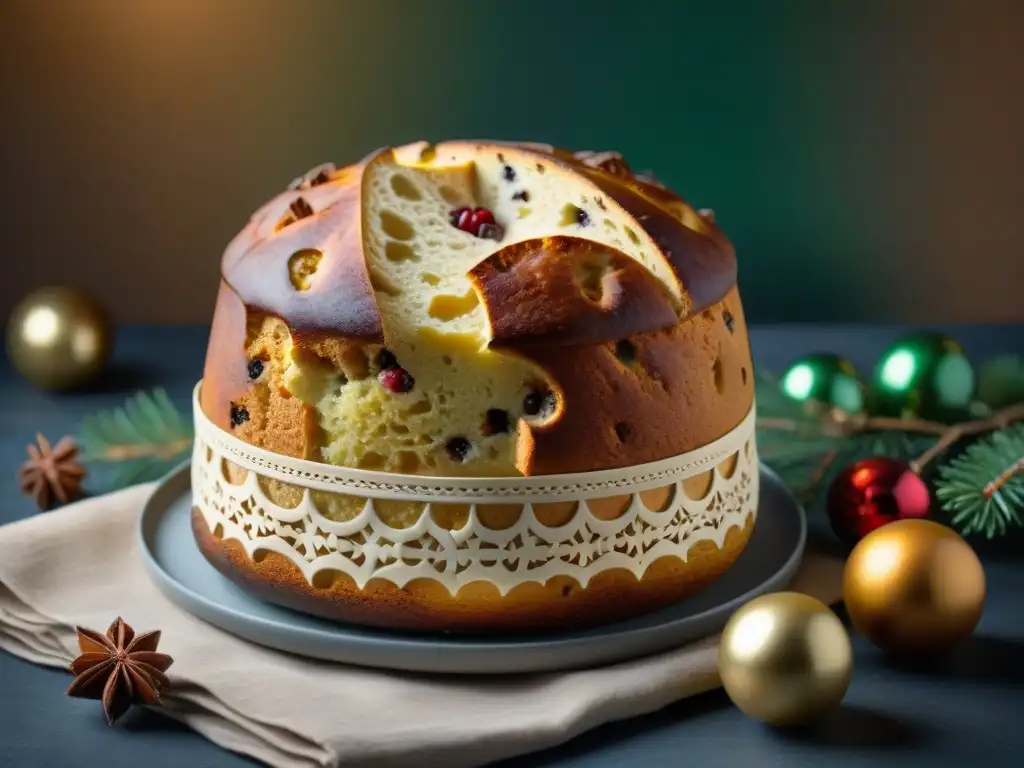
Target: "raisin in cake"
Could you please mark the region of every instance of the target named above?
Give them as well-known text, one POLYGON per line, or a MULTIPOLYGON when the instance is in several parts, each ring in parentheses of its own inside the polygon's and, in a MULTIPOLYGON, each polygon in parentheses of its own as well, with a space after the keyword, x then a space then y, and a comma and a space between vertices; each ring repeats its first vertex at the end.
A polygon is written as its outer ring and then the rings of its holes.
MULTIPOLYGON (((617 153, 566 152, 545 145, 454 141, 381 150, 349 168, 315 168, 258 211, 227 247, 201 392, 201 408, 211 422, 244 441, 279 454, 340 466, 410 475, 510 477, 587 472, 644 464, 692 451, 725 435, 749 414, 753 397, 752 368, 732 249, 708 212, 698 212, 652 178, 632 173, 617 153)), ((377 624, 450 628, 503 626, 502 615, 517 616, 511 626, 544 625, 551 585, 528 585, 517 610, 514 597, 466 588, 453 597, 430 587, 376 585, 373 595, 339 578, 329 589, 314 591, 290 565, 271 555, 256 563, 197 519, 195 529, 205 553, 226 573, 307 610, 377 624)), ((608 598, 642 605, 663 603, 708 583, 732 563, 749 535, 750 524, 730 532, 724 544, 652 569, 639 582, 629 573, 606 589, 577 589, 579 619, 607 610, 608 598)), ((363 508, 364 498, 313 491, 316 508, 330 520, 350 520, 363 508)), ((422 502, 378 501, 380 519, 394 527, 410 526, 425 512, 422 502)), ((301 487, 263 478, 260 485, 276 504, 295 507, 304 494, 301 487)), ((434 505, 434 519, 455 531, 468 519, 465 505, 434 505)), ((493 509, 491 523, 498 527, 520 512, 493 509)), ((552 504, 547 525, 558 525, 570 511, 552 504)), ((245 471, 228 465, 226 475, 237 482, 245 471)))

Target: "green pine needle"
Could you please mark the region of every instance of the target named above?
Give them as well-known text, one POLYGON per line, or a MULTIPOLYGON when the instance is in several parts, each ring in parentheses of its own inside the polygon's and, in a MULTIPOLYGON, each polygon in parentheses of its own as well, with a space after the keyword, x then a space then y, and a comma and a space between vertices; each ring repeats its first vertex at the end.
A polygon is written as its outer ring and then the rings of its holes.
POLYGON ((130 397, 122 407, 87 416, 79 429, 78 441, 85 461, 110 465, 115 470, 109 482, 110 490, 158 478, 182 460, 191 448, 193 435, 191 425, 184 420, 163 389, 158 389, 150 393, 140 392, 130 397))
POLYGON ((1012 528, 1024 527, 1024 424, 1018 424, 992 433, 968 447, 963 453, 939 468, 936 483, 936 495, 943 507, 951 516, 951 523, 964 535, 983 534, 990 539, 1006 534, 1012 528))
POLYGON ((759 428, 757 432, 758 451, 762 460, 774 470, 809 509, 822 508, 827 487, 839 472, 858 461, 874 456, 883 456, 908 461, 918 456, 934 442, 935 437, 894 431, 868 432, 850 435, 839 434, 816 414, 807 410, 804 405, 786 395, 774 377, 762 374, 757 377, 756 396, 758 419, 788 419, 794 423, 794 429, 759 428))

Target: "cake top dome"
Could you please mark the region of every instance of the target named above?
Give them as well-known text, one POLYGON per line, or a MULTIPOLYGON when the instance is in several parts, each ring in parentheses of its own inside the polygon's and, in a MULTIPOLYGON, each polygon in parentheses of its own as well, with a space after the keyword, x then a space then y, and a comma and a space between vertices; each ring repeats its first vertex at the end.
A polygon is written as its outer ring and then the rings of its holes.
POLYGON ((400 283, 464 278, 473 281, 487 310, 494 344, 524 339, 557 343, 588 342, 668 325, 721 299, 736 282, 734 251, 709 216, 703 216, 649 176, 633 174, 618 152, 569 152, 544 145, 467 141, 431 145, 424 142, 376 151, 361 162, 341 169, 325 164, 294 180, 287 190, 262 207, 229 246, 222 261, 222 276, 247 305, 280 315, 296 332, 320 331, 383 344, 380 300, 397 297, 400 283), (527 317, 516 313, 514 303, 527 297, 553 298, 562 293, 569 271, 595 285, 527 317), (588 247, 595 255, 582 268, 564 269, 566 252, 588 247), (486 221, 457 222, 463 208, 484 209, 486 221), (440 275, 417 268, 438 253, 444 260, 440 275), (590 300, 608 277, 599 301, 590 300))

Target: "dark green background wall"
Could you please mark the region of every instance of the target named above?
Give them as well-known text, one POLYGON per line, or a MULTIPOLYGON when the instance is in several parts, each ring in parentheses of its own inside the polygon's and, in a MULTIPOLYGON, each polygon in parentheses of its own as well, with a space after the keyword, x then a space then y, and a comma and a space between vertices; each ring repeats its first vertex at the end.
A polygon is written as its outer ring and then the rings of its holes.
POLYGON ((123 321, 206 321, 211 308, 220 251, 252 210, 298 173, 323 160, 352 161, 378 145, 451 137, 529 138, 576 148, 621 150, 634 167, 652 170, 696 205, 712 207, 737 248, 745 303, 754 320, 1024 320, 1024 2, 991 0, 970 2, 742 2, 600 2, 412 0, 341 2, 246 0, 27 0, 0 4, 0 158, 2 173, 0 314, 36 284, 55 281, 81 284, 97 292, 123 321))

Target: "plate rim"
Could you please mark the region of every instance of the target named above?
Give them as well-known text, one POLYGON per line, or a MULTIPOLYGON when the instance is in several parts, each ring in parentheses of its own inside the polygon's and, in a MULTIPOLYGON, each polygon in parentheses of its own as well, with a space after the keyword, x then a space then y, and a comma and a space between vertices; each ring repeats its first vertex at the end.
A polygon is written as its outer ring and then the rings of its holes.
MULTIPOLYGON (((705 623, 724 613, 730 614, 751 599, 791 582, 805 553, 808 531, 807 512, 775 472, 759 461, 758 467, 763 480, 768 479, 784 496, 798 519, 797 541, 785 561, 767 579, 732 599, 694 614, 642 626, 615 629, 616 624, 572 632, 519 637, 509 640, 491 636, 428 634, 396 635, 385 629, 357 626, 358 633, 339 638, 337 632, 346 632, 346 624, 337 621, 335 629, 316 626, 291 627, 277 619, 246 613, 233 606, 212 599, 177 580, 158 561, 151 545, 160 520, 170 508, 172 502, 191 489, 190 460, 186 460, 165 475, 147 497, 136 525, 136 540, 147 572, 160 590, 171 602, 208 623, 254 644, 325 661, 426 672, 466 673, 470 671, 420 665, 371 664, 296 650, 297 643, 287 639, 313 638, 320 643, 343 643, 359 652, 402 651, 433 649, 451 653, 460 651, 499 654, 503 652, 527 653, 531 652, 558 653, 568 649, 604 643, 624 649, 600 661, 582 659, 580 664, 540 665, 534 671, 593 667, 652 655, 673 647, 663 636, 669 627, 680 622, 696 624, 705 623), (283 634, 288 648, 254 639, 251 632, 238 633, 237 625, 255 626, 279 639, 283 634), (169 493, 171 497, 164 503, 160 503, 169 493), (646 650, 636 651, 642 645, 646 650)), ((490 674, 517 673, 527 671, 522 665, 511 665, 507 670, 495 669, 490 674)))

